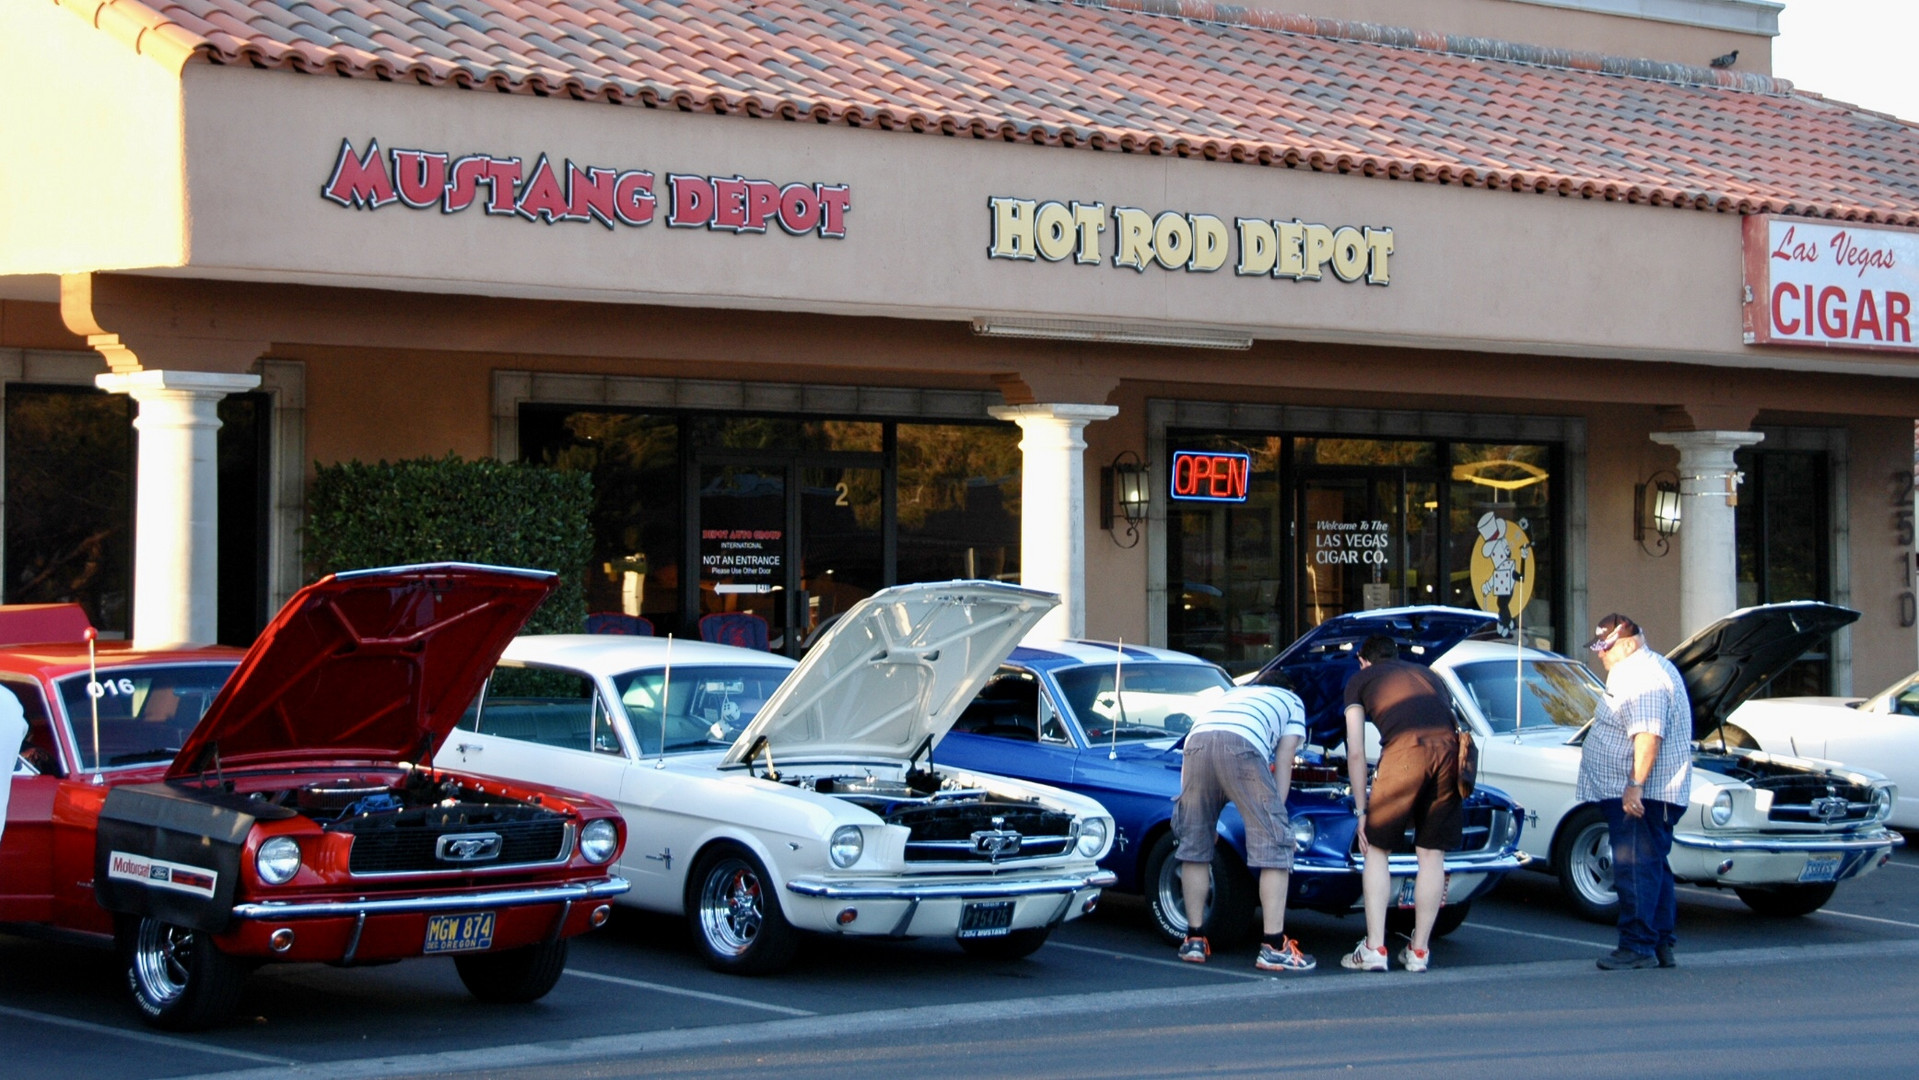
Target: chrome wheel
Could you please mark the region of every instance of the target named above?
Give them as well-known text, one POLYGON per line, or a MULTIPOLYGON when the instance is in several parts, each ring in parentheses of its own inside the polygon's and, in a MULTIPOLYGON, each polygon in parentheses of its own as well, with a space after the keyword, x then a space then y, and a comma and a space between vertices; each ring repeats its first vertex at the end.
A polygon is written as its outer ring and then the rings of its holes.
MULTIPOLYGON (((1168 857, 1161 860, 1154 898, 1160 922, 1173 935, 1182 937, 1190 931, 1185 909, 1181 869, 1183 864, 1174 858, 1168 857)), ((1208 867, 1208 890, 1202 919, 1211 919, 1214 901, 1213 869, 1208 867)))
POLYGON ((703 882, 699 899, 699 921, 704 936, 713 950, 724 955, 738 957, 749 951, 760 938, 764 920, 764 884, 755 867, 736 857, 726 857, 713 864, 703 882))
POLYGON ((1570 846, 1571 861, 1569 867, 1572 882, 1582 898, 1594 906, 1609 906, 1617 903, 1613 867, 1613 855, 1607 828, 1603 821, 1587 825, 1575 836, 1570 846))
POLYGON ((134 971, 144 993, 157 1005, 164 1006, 180 999, 188 989, 194 950, 201 947, 195 931, 143 918, 136 932, 132 960, 134 971))

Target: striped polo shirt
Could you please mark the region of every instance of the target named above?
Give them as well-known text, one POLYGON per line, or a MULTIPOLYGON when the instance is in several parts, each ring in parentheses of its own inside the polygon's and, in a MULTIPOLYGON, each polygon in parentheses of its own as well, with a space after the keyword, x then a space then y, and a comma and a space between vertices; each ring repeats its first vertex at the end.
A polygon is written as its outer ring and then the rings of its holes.
POLYGON ((1234 687, 1213 698, 1205 711, 1196 717, 1190 732, 1213 731, 1229 731, 1246 739, 1270 759, 1274 754, 1285 735, 1297 735, 1303 740, 1307 734, 1303 702, 1293 691, 1275 687, 1254 685, 1234 687))

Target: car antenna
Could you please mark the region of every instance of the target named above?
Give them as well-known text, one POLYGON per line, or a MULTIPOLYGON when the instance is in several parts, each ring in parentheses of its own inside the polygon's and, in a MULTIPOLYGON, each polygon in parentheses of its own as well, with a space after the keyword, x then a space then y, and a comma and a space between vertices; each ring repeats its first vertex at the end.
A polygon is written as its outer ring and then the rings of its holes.
POLYGON ((671 655, 673 640, 673 635, 669 632, 666 636, 666 652, 660 709, 661 717, 660 727, 661 735, 661 743, 659 749, 659 756, 655 763, 655 769, 663 769, 665 765, 664 757, 666 744, 667 731, 668 708, 670 701, 671 675, 671 655))
POLYGON ((1117 717, 1109 726, 1109 760, 1116 760, 1116 741, 1117 727, 1125 721, 1125 709, 1123 697, 1123 637, 1116 640, 1115 655, 1115 702, 1118 710, 1117 717))
POLYGON ((1519 743, 1523 717, 1523 685, 1524 681, 1523 652, 1524 648, 1523 629, 1523 605, 1515 617, 1514 641, 1516 646, 1515 657, 1515 712, 1513 738, 1515 744, 1519 743))
POLYGON ((91 708, 92 724, 92 741, 94 768, 92 783, 97 785, 102 783, 99 729, 99 699, 103 691, 97 677, 97 664, 95 643, 97 638, 97 630, 89 624, 83 635, 88 648, 89 668, 88 694, 91 708))

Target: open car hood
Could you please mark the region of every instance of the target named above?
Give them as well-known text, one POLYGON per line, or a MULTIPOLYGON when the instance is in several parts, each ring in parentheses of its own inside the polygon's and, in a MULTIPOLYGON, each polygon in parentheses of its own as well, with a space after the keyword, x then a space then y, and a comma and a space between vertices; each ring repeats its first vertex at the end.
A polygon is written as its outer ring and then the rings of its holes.
POLYGON ((1706 739, 1732 711, 1833 632, 1861 618, 1858 611, 1810 600, 1752 607, 1732 612, 1685 640, 1667 655, 1685 682, 1693 713, 1693 739, 1706 739))
POLYGON ((1472 609, 1425 605, 1353 613, 1334 617, 1305 632, 1248 681, 1254 684, 1272 684, 1275 672, 1283 672, 1301 698, 1307 714, 1308 742, 1328 747, 1343 743, 1345 729, 1343 711, 1345 682, 1358 670, 1358 650, 1367 638, 1376 634, 1392 637, 1399 646, 1403 659, 1429 664, 1460 641, 1497 623, 1496 615, 1472 609))
POLYGON ((955 581, 895 586, 858 602, 832 625, 762 707, 726 755, 722 764, 739 764, 757 753, 762 738, 770 745, 776 767, 782 754, 837 754, 905 759, 930 737, 937 743, 1020 641, 1059 601, 1053 594, 988 581, 955 581))
POLYGON ((350 572, 326 577, 296 592, 257 639, 180 750, 168 772, 169 778, 197 775, 215 767, 328 760, 429 761, 484 682, 504 648, 558 582, 553 573, 465 564, 435 564, 350 572))

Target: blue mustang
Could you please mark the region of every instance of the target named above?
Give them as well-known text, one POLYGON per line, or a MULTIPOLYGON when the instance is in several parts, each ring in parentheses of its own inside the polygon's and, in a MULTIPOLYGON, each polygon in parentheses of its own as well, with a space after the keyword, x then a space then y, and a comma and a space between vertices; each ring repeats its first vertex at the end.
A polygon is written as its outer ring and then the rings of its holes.
MULTIPOLYGON (((1222 669, 1188 654, 1134 646, 1072 641, 1017 648, 934 750, 937 763, 1048 783, 1096 798, 1113 814, 1119 835, 1101 866, 1118 874, 1120 890, 1145 893, 1157 931, 1174 944, 1187 933, 1170 820, 1180 781, 1180 740, 1207 694, 1232 685, 1222 669)), ((1362 889, 1353 815, 1343 761, 1324 754, 1343 737, 1342 699, 1345 676, 1357 668, 1357 643, 1394 612, 1368 612, 1363 629, 1336 618, 1300 638, 1263 671, 1287 671, 1307 705, 1309 745, 1295 765, 1288 807, 1297 846, 1288 906, 1339 914, 1359 910, 1362 889)), ((1482 786, 1466 803, 1465 839, 1447 858, 1448 898, 1434 932, 1447 934, 1466 919, 1470 903, 1526 860, 1517 850, 1523 812, 1502 793, 1482 786)), ((1244 822, 1229 804, 1220 821, 1207 926, 1217 945, 1244 938, 1255 928, 1256 882, 1244 865, 1244 822)), ((1435 656, 1485 623, 1473 611, 1411 608, 1397 636, 1410 659, 1435 656)), ((1391 868, 1400 889, 1395 919, 1409 925, 1414 858, 1395 854, 1391 868)))

